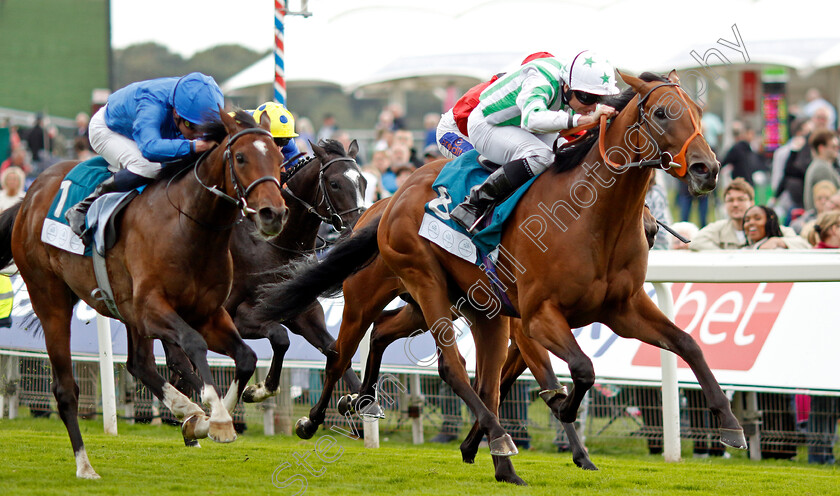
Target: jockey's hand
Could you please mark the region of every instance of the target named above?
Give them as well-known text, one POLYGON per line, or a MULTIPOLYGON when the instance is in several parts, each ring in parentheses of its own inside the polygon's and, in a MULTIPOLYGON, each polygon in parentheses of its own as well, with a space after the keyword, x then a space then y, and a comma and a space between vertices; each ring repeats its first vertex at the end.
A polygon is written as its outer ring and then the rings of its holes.
POLYGON ((595 111, 593 115, 598 118, 602 115, 606 115, 607 119, 614 116, 618 113, 613 107, 606 105, 598 104, 595 111))
POLYGON ((194 142, 195 153, 200 153, 204 152, 212 148, 215 143, 208 141, 200 139, 196 139, 194 142))

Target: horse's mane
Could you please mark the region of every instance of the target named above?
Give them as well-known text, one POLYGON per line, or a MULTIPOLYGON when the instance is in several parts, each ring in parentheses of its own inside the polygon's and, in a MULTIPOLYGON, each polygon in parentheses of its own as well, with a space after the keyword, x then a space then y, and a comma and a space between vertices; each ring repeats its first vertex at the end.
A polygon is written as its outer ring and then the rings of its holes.
MULTIPOLYGON (((199 135, 205 139, 213 142, 220 143, 227 137, 227 131, 220 117, 217 116, 215 119, 201 125, 196 128, 199 135)), ((178 175, 186 169, 193 166, 199 157, 191 156, 184 159, 168 163, 163 168, 158 176, 158 180, 168 180, 178 175)), ((247 128, 254 128, 258 126, 252 115, 247 110, 237 109, 233 115, 238 124, 247 128)))
MULTIPOLYGON (((599 126, 587 131, 583 138, 576 144, 556 152, 554 163, 551 168, 555 173, 564 172, 573 169, 582 163, 583 159, 597 141, 599 133, 599 126)), ((603 103, 612 107, 621 112, 637 94, 633 88, 629 87, 617 95, 606 98, 603 103)), ((646 82, 660 81, 661 82, 668 82, 667 77, 649 72, 644 72, 638 77, 646 82)))

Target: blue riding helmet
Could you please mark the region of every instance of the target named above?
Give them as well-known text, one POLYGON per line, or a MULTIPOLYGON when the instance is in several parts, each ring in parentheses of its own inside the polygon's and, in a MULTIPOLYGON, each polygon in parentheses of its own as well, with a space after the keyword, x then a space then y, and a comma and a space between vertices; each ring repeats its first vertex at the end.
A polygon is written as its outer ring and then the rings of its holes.
POLYGON ((176 111, 183 119, 196 124, 206 124, 211 116, 215 114, 218 108, 224 106, 224 98, 221 90, 213 78, 198 72, 194 72, 180 78, 173 89, 172 104, 176 111))

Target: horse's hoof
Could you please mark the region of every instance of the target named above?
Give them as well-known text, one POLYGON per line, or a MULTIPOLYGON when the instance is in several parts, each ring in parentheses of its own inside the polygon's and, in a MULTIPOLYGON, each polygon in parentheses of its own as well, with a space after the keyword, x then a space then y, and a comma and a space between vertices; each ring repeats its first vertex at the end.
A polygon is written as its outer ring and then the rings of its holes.
POLYGON ((359 416, 363 417, 379 419, 384 419, 385 415, 384 411, 378 403, 374 401, 363 407, 359 412, 359 416))
POLYGON ((518 454, 518 450, 513 441, 510 435, 507 433, 489 442, 490 451, 491 455, 498 456, 512 456, 518 454))
POLYGON ((296 422, 295 427, 295 431, 298 437, 302 439, 310 439, 314 434, 317 430, 317 426, 307 417, 302 417, 296 422))
POLYGON ((237 436, 233 424, 233 420, 220 422, 210 421, 207 436, 216 443, 230 443, 236 440, 237 436))
POLYGON ((92 469, 81 472, 77 472, 76 477, 82 479, 86 479, 91 480, 100 479, 101 477, 91 468, 92 469))
POLYGON ((512 474, 510 475, 500 476, 496 476, 497 481, 509 483, 521 486, 528 486, 528 484, 516 474, 512 474))
POLYGON ((721 436, 720 440, 722 444, 738 449, 747 450, 747 443, 743 429, 730 429, 720 428, 720 432, 721 436))
POLYGON ((201 448, 201 446, 198 440, 196 439, 188 439, 184 438, 185 445, 186 447, 193 448, 201 448))
POLYGON ((475 460, 476 452, 470 444, 469 446, 466 439, 461 445, 459 449, 460 449, 462 455, 462 459, 463 463, 473 464, 475 460))
POLYGON ((573 458, 575 465, 584 470, 588 470, 595 471, 599 470, 597 466, 587 457, 581 459, 573 458))
POLYGON ((544 390, 539 392, 539 396, 541 397, 546 404, 548 404, 552 401, 559 399, 561 401, 568 397, 568 391, 566 386, 562 386, 558 389, 544 390))
POLYGON ((185 444, 189 445, 189 441, 205 438, 207 437, 209 428, 209 418, 204 415, 195 414, 188 417, 183 421, 181 428, 185 444))
POLYGON ((349 413, 355 413, 353 402, 359 394, 349 394, 341 397, 337 404, 337 409, 340 415, 345 416, 349 413))
POLYGON ((241 398, 243 402, 248 403, 254 403, 260 401, 255 399, 259 385, 248 385, 244 390, 241 398))

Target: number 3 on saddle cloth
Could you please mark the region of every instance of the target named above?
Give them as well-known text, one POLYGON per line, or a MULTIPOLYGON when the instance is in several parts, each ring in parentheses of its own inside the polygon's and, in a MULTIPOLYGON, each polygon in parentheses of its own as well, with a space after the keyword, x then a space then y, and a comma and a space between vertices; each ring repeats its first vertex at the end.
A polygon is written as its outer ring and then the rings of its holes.
POLYGON ((92 226, 93 236, 91 242, 86 243, 79 237, 73 233, 64 216, 68 209, 91 194, 100 183, 112 175, 108 168, 108 163, 101 157, 94 157, 75 166, 64 179, 44 221, 41 236, 43 242, 78 255, 93 256, 98 288, 94 297, 103 300, 115 317, 119 318, 107 278, 104 261, 105 251, 115 243, 117 238, 115 220, 124 207, 146 187, 144 186, 128 192, 104 194, 92 204, 87 214, 88 226, 92 226))
POLYGON ((428 202, 425 207, 425 212, 419 233, 422 237, 439 246, 448 252, 480 267, 487 275, 493 289, 508 315, 518 316, 499 283, 495 266, 499 253, 499 245, 504 224, 513 211, 518 202, 536 178, 532 178, 505 201, 494 207, 492 213, 486 216, 478 233, 471 237, 462 227, 450 219, 449 211, 467 197, 472 187, 480 185, 492 173, 478 162, 479 152, 472 150, 461 155, 444 166, 432 186, 438 197, 428 202))

